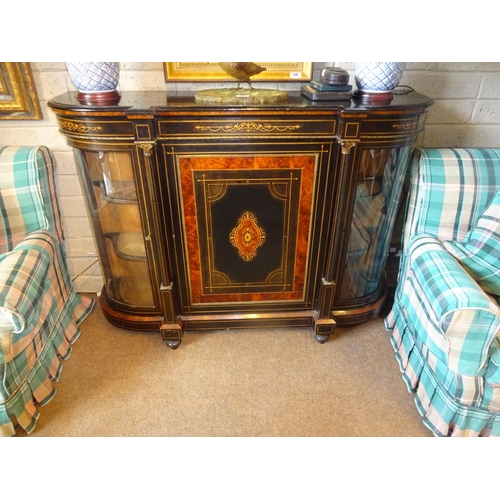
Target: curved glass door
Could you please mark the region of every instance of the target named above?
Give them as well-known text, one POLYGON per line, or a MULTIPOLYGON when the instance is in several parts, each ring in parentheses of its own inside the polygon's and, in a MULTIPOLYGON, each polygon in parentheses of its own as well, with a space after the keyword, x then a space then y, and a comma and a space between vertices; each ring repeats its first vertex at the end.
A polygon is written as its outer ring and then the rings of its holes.
POLYGON ((356 184, 352 221, 348 243, 340 296, 340 300, 350 300, 365 297, 377 291, 381 285, 381 279, 384 269, 395 223, 410 150, 410 146, 396 148, 366 148, 361 151, 359 168, 356 184))
POLYGON ((82 174, 89 212, 99 255, 107 296, 125 309, 150 308, 155 307, 148 265, 133 173, 131 152, 127 151, 86 151, 75 149, 78 164, 82 174))

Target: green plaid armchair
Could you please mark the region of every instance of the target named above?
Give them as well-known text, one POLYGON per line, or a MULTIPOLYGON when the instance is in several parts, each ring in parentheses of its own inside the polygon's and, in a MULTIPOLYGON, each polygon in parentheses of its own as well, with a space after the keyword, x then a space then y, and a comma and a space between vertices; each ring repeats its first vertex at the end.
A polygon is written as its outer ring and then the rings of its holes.
POLYGON ((0 436, 13 436, 20 425, 29 434, 35 427, 39 414, 38 408, 48 403, 56 393, 52 382, 58 380, 62 366, 61 360, 69 358, 71 347, 80 334, 79 325, 93 309, 94 301, 89 298, 78 295, 73 290, 67 269, 63 240, 63 233, 54 184, 54 168, 49 149, 43 147, 0 147, 0 436))
POLYGON ((385 321, 408 390, 415 393, 415 403, 425 423, 436 436, 500 436, 500 149, 484 148, 457 149, 421 149, 414 151, 410 164, 411 183, 403 237, 403 250, 393 308, 385 321))

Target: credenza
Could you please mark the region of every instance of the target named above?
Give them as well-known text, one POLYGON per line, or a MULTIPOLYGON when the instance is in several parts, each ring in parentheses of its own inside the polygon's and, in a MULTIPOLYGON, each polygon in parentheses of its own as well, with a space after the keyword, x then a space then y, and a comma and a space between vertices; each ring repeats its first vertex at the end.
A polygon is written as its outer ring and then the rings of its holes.
POLYGON ((233 328, 310 327, 318 342, 326 342, 336 327, 359 323, 377 315, 385 299, 384 267, 397 214, 410 151, 424 127, 427 111, 433 100, 413 91, 393 97, 391 103, 375 105, 352 101, 313 101, 292 92, 286 101, 273 104, 200 104, 190 95, 169 96, 166 92, 121 92, 115 103, 94 105, 79 102, 77 92, 68 92, 47 103, 57 116, 60 131, 73 149, 105 283, 99 300, 107 321, 125 329, 159 332, 170 347, 175 348, 181 343, 183 332, 233 328))

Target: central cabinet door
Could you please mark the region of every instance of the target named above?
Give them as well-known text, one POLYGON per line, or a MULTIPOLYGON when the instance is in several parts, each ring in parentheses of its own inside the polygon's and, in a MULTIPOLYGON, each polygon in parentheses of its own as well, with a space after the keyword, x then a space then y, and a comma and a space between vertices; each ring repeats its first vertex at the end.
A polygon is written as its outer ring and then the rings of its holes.
POLYGON ((313 309, 324 251, 322 244, 326 241, 332 194, 331 189, 333 174, 330 170, 331 143, 278 144, 269 143, 259 144, 231 142, 227 144, 180 144, 163 146, 164 168, 162 175, 164 213, 171 215, 165 221, 168 246, 175 249, 172 266, 177 284, 182 313, 210 312, 294 310, 313 309))

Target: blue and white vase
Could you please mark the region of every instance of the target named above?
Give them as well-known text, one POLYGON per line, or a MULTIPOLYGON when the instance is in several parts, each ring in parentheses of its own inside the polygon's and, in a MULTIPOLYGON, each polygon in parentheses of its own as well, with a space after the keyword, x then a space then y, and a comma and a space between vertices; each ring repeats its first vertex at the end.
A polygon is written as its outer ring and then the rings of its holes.
POLYGON ((66 62, 66 66, 71 79, 76 88, 81 92, 85 93, 94 92, 112 92, 116 90, 119 79, 119 62, 66 62))
POLYGON ((366 93, 391 93, 398 86, 407 63, 405 62, 359 62, 355 64, 355 82, 359 92, 366 93))

